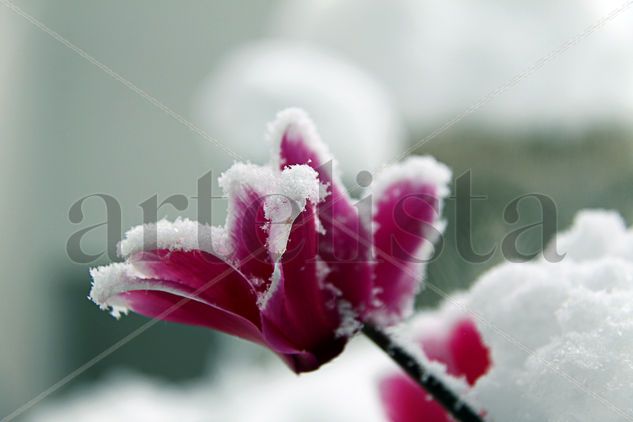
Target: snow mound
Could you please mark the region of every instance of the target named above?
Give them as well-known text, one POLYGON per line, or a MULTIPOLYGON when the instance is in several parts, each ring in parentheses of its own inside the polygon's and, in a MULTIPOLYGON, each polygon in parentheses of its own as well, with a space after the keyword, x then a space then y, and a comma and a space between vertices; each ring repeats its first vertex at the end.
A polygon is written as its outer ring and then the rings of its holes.
POLYGON ((631 235, 617 214, 600 211, 580 213, 572 229, 560 235, 558 245, 568 256, 559 263, 539 262, 502 265, 484 275, 470 291, 467 306, 474 315, 485 342, 490 347, 493 363, 490 371, 478 381, 472 393, 474 398, 486 409, 492 420, 537 421, 633 420, 633 403, 630 399, 633 383, 633 262, 621 247, 630 243, 631 235))

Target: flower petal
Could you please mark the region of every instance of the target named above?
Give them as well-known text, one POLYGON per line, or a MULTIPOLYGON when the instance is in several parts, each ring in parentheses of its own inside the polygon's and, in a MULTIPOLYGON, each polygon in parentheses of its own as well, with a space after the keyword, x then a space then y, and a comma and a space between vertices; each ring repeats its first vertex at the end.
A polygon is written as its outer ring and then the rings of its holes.
POLYGON ((267 167, 258 166, 251 164, 236 163, 220 177, 219 183, 228 199, 228 204, 226 228, 231 248, 231 260, 259 291, 263 291, 267 288, 273 269, 273 260, 267 246, 268 232, 267 228, 268 224, 265 214, 265 202, 269 195, 274 193, 276 183, 272 170, 267 167))
POLYGON ((468 383, 473 386, 476 380, 487 372, 491 363, 489 350, 485 344, 474 322, 470 319, 464 319, 456 323, 452 331, 449 341, 449 346, 456 371, 455 375, 465 376, 468 383))
POLYGON ((165 249, 147 252, 138 252, 131 259, 132 263, 115 264, 90 270, 94 281, 90 297, 103 308, 111 307, 115 315, 124 310, 131 309, 138 313, 151 317, 181 323, 205 326, 263 344, 260 328, 261 324, 259 310, 256 305, 256 295, 249 283, 239 272, 221 259, 202 251, 171 251, 165 249))
POLYGON ((370 302, 372 293, 371 269, 369 265, 371 241, 370 233, 362 223, 357 210, 352 203, 336 172, 336 164, 317 134, 313 124, 303 111, 296 109, 289 109, 280 113, 270 128, 270 136, 276 147, 273 162, 281 169, 293 164, 307 164, 317 171, 319 180, 327 189, 327 195, 318 206, 318 216, 323 229, 319 242, 319 256, 328 265, 330 270, 326 282, 340 291, 345 300, 349 302, 356 311, 362 313, 370 302))
POLYGON ((439 221, 441 210, 441 200, 448 192, 446 185, 450 178, 450 170, 430 157, 411 157, 401 164, 389 167, 377 177, 372 189, 374 208, 373 222, 374 226, 374 252, 376 259, 374 270, 374 284, 379 307, 374 313, 373 318, 384 325, 395 323, 412 311, 414 297, 418 290, 423 277, 424 261, 430 257, 432 243, 441 231, 442 227, 439 221))
POLYGON ((340 322, 335 292, 325 287, 317 266, 318 262, 317 222, 314 205, 310 202, 293 223, 286 250, 282 256, 278 269, 277 279, 270 294, 270 299, 266 302, 262 311, 265 334, 267 326, 274 326, 288 338, 292 339, 292 343, 299 350, 306 350, 312 352, 316 360, 312 362, 303 362, 302 367, 306 371, 306 364, 318 366, 309 369, 314 369, 340 353, 346 340, 337 337, 336 332, 340 322))
MULTIPOLYGON (((489 353, 473 321, 469 318, 460 318, 450 322, 449 329, 437 335, 427 335, 423 338, 421 343, 423 351, 429 360, 444 363, 447 373, 455 377, 465 377, 468 384, 472 386, 488 369, 490 364, 489 353)), ((427 421, 448 422, 452 421, 442 406, 438 403, 406 375, 401 373, 382 379, 379 386, 381 399, 391 422, 416 422, 422 420, 427 421)))
POLYGON ((389 377, 382 380, 379 385, 379 392, 390 422, 453 422, 441 405, 434 400, 418 385, 406 376, 398 374, 389 377))

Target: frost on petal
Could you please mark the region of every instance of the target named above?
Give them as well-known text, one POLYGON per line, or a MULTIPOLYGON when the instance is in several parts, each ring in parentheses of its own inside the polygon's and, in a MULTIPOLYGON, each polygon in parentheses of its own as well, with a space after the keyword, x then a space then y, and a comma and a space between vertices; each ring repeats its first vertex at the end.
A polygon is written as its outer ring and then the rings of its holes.
POLYGON ((325 288, 318 266, 317 218, 314 203, 310 202, 294 221, 287 241, 287 245, 279 263, 277 282, 273 285, 275 289, 262 310, 264 333, 272 343, 280 333, 292 341, 292 345, 298 350, 311 350, 311 356, 296 356, 290 367, 304 371, 313 370, 340 353, 347 338, 337 338, 336 331, 341 319, 336 306, 336 298, 333 290, 325 288))
POLYGON ((219 182, 229 201, 229 206, 226 227, 233 253, 232 260, 247 277, 263 291, 267 289, 270 283, 274 268, 274 263, 284 251, 293 221, 306 206, 307 201, 318 202, 319 188, 316 172, 307 166, 295 166, 289 167, 280 172, 273 171, 270 167, 259 166, 251 164, 237 163, 220 176, 219 182))
POLYGON ((227 220, 225 225, 232 252, 231 260, 254 284, 265 288, 269 282, 273 269, 273 261, 267 246, 269 222, 265 214, 265 204, 268 198, 277 191, 277 181, 270 167, 264 167, 251 164, 236 163, 219 177, 219 184, 228 198, 227 220))
POLYGON ((256 342, 261 343, 259 310, 256 305, 256 295, 247 280, 231 266, 217 257, 201 251, 173 251, 163 249, 153 251, 136 253, 129 263, 117 264, 92 269, 93 285, 89 297, 102 308, 112 308, 114 315, 127 309, 152 318, 212 328, 256 342))
POLYGON ((359 312, 365 312, 365 307, 371 300, 371 271, 369 265, 371 242, 370 233, 362 223, 357 210, 353 205, 338 176, 336 163, 317 133, 312 122, 301 109, 289 109, 278 114, 277 119, 269 127, 269 136, 274 146, 273 164, 281 169, 296 164, 306 164, 316 170, 320 182, 327 190, 324 198, 318 207, 318 217, 322 226, 319 242, 319 255, 330 269, 326 282, 341 292, 342 296, 359 312))
POLYGON ((186 219, 179 218, 172 222, 163 219, 156 223, 152 223, 134 227, 126 233, 124 238, 118 245, 119 254, 124 258, 141 251, 147 251, 157 249, 179 250, 188 251, 197 249, 223 257, 230 253, 230 246, 227 242, 226 233, 222 227, 213 227, 186 219))
POLYGON ((378 308, 372 317, 381 324, 393 324, 412 311, 414 297, 420 287, 423 276, 424 263, 430 258, 433 243, 444 227, 440 220, 442 200, 448 193, 447 184, 450 178, 450 170, 430 157, 411 157, 404 162, 387 168, 376 179, 371 192, 374 204, 373 222, 374 250, 376 261, 374 268, 374 283, 378 308))
POLYGON ((316 172, 308 166, 302 165, 295 165, 284 168, 280 175, 276 194, 270 196, 265 205, 265 216, 270 223, 269 238, 268 242, 271 253, 276 257, 280 257, 285 251, 292 226, 301 213, 305 210, 309 202, 314 207, 319 200, 319 184, 316 172))

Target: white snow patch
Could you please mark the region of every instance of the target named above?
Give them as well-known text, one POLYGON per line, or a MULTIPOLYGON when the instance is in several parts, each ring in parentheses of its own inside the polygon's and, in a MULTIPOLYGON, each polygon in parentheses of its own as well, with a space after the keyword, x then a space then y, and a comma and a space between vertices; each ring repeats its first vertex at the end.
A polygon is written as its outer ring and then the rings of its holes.
POLYGON ((566 254, 564 259, 579 261, 586 261, 607 256, 617 256, 628 259, 633 261, 633 229, 626 230, 625 222, 617 212, 604 210, 586 210, 578 213, 571 229, 560 234, 549 244, 545 257, 550 253, 566 254))
POLYGON ((259 296, 257 301, 258 307, 264 311, 270 299, 275 293, 278 289, 280 285, 282 275, 280 263, 275 263, 273 271, 271 275, 271 281, 267 290, 263 294, 259 296))
POLYGON ((321 139, 313 122, 304 110, 296 107, 286 109, 277 113, 275 120, 268 124, 268 131, 267 138, 273 147, 272 156, 272 164, 277 168, 287 163, 280 162, 280 148, 282 139, 284 134, 288 132, 288 140, 291 142, 301 142, 314 152, 322 164, 332 161, 335 168, 339 165, 330 152, 328 147, 321 139))
MULTIPOLYGON (((227 232, 231 232, 231 228, 241 214, 236 205, 237 199, 249 191, 259 196, 263 201, 264 213, 268 222, 265 226, 269 231, 267 245, 271 254, 277 258, 282 255, 286 248, 289 234, 294 220, 305 208, 308 200, 316 205, 320 199, 320 185, 316 172, 310 167, 306 165, 292 165, 279 172, 269 166, 260 166, 248 163, 235 163, 232 167, 222 174, 219 180, 220 187, 229 198, 229 204, 226 224, 227 232)), ((252 200, 246 203, 251 204, 252 200)))
POLYGON ((361 329, 362 325, 358 318, 357 314, 350 303, 344 300, 340 299, 338 301, 338 310, 341 320, 339 327, 336 329, 335 334, 338 337, 345 337, 350 338, 356 334, 361 329))
POLYGON ((119 255, 124 258, 138 252, 156 249, 181 250, 186 251, 200 249, 221 256, 227 256, 230 251, 227 236, 223 228, 210 226, 186 219, 179 218, 172 222, 162 219, 157 223, 153 223, 137 226, 129 230, 118 246, 119 255))
POLYGON ((467 308, 477 314, 476 323, 491 351, 492 365, 490 372, 478 380, 472 395, 486 410, 493 420, 533 421, 550 420, 632 420, 633 404, 630 399, 633 377, 633 260, 622 255, 620 246, 626 244, 631 236, 615 213, 593 212, 580 213, 572 229, 560 236, 559 246, 569 255, 559 263, 550 263, 543 260, 529 263, 503 265, 484 275, 474 286, 468 296, 467 308))
POLYGON ((451 178, 451 171, 445 164, 438 162, 433 156, 410 156, 401 162, 387 166, 376 176, 374 181, 370 187, 366 190, 365 195, 372 194, 375 199, 379 200, 383 197, 386 190, 399 181, 410 181, 418 185, 430 185, 436 188, 437 196, 441 199, 446 197, 449 192, 448 184, 451 178))
MULTIPOLYGON (((425 263, 432 255, 437 238, 442 234, 446 226, 446 222, 441 217, 443 206, 443 199, 449 195, 449 189, 448 184, 451 178, 451 170, 431 156, 412 156, 400 163, 388 166, 378 174, 374 182, 366 191, 365 195, 373 195, 373 199, 376 203, 374 210, 378 209, 380 201, 389 200, 391 195, 400 195, 400 192, 393 192, 388 195, 385 193, 394 185, 401 181, 408 181, 420 185, 426 185, 434 187, 437 200, 437 207, 433 221, 424 233, 425 240, 415 252, 414 255, 421 263, 403 268, 420 282, 415 286, 415 294, 403 297, 400 306, 401 314, 394 314, 383 309, 379 309, 373 313, 372 318, 375 323, 381 326, 391 326, 412 315, 414 311, 415 297, 423 287, 425 263)), ((378 224, 372 221, 372 229, 374 233, 378 228, 378 224)))
POLYGON ((123 314, 127 314, 129 309, 129 305, 121 293, 138 290, 144 290, 159 291, 173 294, 180 297, 195 301, 202 302, 200 298, 183 291, 168 287, 156 280, 150 280, 147 274, 143 272, 141 266, 126 262, 124 263, 115 263, 90 269, 90 274, 93 280, 89 298, 103 310, 111 309, 111 314, 117 319, 123 314))

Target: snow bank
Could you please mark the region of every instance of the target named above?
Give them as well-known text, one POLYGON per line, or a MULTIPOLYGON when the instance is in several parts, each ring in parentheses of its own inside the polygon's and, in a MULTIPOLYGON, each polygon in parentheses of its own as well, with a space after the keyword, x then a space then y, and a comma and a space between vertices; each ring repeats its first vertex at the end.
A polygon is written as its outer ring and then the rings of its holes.
POLYGON ((559 236, 558 251, 567 253, 567 257, 557 264, 540 261, 531 263, 502 265, 482 277, 471 290, 466 306, 479 317, 477 324, 491 350, 493 363, 491 371, 478 381, 472 395, 487 410, 492 420, 535 421, 610 421, 633 420, 633 402, 629 399, 633 388, 633 266, 630 249, 633 231, 626 229, 618 214, 599 211, 580 213, 572 229, 559 236))

